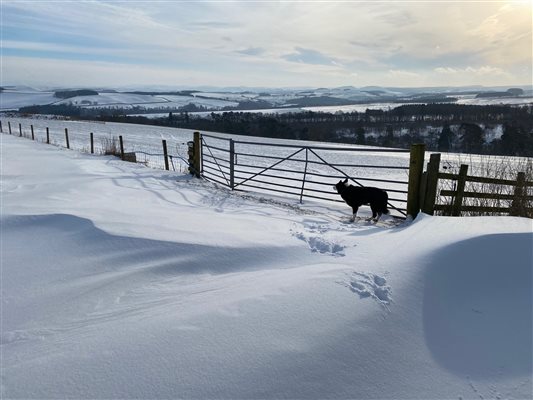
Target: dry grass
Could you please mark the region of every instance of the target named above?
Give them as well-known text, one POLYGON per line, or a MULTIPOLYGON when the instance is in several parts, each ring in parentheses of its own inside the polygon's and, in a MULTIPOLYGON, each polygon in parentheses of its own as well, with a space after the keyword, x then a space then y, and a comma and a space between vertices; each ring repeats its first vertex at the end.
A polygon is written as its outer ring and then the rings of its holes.
MULTIPOLYGON (((519 172, 524 172, 526 182, 533 183, 533 159, 529 158, 506 157, 498 156, 460 155, 443 154, 440 171, 457 174, 461 164, 469 165, 468 176, 516 181, 519 172)), ((508 215, 509 212, 494 211, 488 208, 512 208, 514 213, 526 217, 533 218, 533 186, 527 186, 522 190, 514 185, 489 183, 466 182, 465 192, 474 192, 478 194, 502 195, 512 198, 487 198, 465 197, 462 204, 466 206, 484 207, 488 210, 476 211, 462 211, 461 215, 477 216, 484 215, 508 215)), ((437 195, 437 203, 451 206, 446 210, 439 213, 442 215, 450 215, 454 197, 437 195)), ((457 180, 439 179, 438 193, 442 190, 456 190, 457 180)))
POLYGON ((121 156, 120 151, 118 138, 115 136, 111 137, 105 137, 101 138, 101 154, 108 155, 113 155, 119 157, 121 156))

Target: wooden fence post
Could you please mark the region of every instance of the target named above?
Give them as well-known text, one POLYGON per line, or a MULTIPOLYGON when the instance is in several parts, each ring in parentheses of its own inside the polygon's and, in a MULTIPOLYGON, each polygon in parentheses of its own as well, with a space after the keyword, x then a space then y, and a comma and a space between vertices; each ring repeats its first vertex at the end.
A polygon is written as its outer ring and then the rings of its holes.
POLYGON ((46 143, 49 144, 50 144, 49 128, 47 126, 46 131, 46 143))
POLYGON ((194 175, 195 174, 194 169, 194 141, 189 141, 187 142, 188 148, 188 161, 189 165, 188 169, 190 174, 194 175))
POLYGON ((69 129, 65 128, 65 133, 66 145, 67 149, 70 149, 69 141, 68 130, 69 129))
POLYGON ((434 208, 436 200, 438 184, 438 176, 440 165, 441 153, 435 153, 430 155, 430 160, 427 165, 426 186, 424 200, 422 204, 422 211, 429 215, 434 215, 434 208))
POLYGON ((423 171, 425 152, 425 144, 416 144, 411 146, 410 157, 409 177, 408 182, 407 210, 407 214, 411 216, 414 220, 420 210, 420 192, 422 175, 423 171))
POLYGON ((526 193, 525 189, 526 177, 524 172, 519 172, 517 175, 516 185, 514 191, 513 198, 510 210, 510 216, 521 216, 525 217, 526 215, 525 193, 526 193))
POLYGON ((94 154, 94 139, 93 132, 90 132, 90 150, 91 154, 94 154))
POLYGON ((230 184, 230 189, 233 190, 235 185, 234 173, 235 159, 235 154, 234 141, 230 139, 229 143, 229 147, 230 153, 229 154, 230 184))
POLYGON ((459 175, 457 181, 456 193, 453 205, 452 212, 452 216, 460 216, 462 204, 464 196, 465 187, 468 170, 468 165, 463 164, 460 166, 459 175))
POLYGON ((32 140, 35 140, 34 133, 34 128, 32 124, 31 127, 31 132, 32 140))
POLYGON ((12 133, 11 124, 9 120, 8 123, 8 127, 9 133, 11 136, 12 133))
POLYGON ((22 132, 21 123, 17 124, 19 125, 19 137, 22 137, 22 132))
POLYGON ((168 155, 166 139, 165 141, 163 138, 162 142, 164 157, 165 166, 165 170, 169 171, 169 164, 168 155))
POLYGON ((200 132, 194 132, 194 173, 196 177, 200 178, 201 176, 201 166, 202 168, 201 155, 202 153, 201 148, 202 140, 200 132))
POLYGON ((121 160, 124 160, 124 151, 123 138, 121 135, 119 136, 120 148, 121 160))

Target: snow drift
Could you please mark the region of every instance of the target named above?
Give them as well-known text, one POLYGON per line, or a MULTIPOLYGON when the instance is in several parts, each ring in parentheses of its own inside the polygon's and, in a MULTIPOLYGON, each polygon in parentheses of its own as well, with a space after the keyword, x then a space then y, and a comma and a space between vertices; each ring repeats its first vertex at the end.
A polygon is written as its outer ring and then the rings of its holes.
POLYGON ((362 220, 349 224, 349 208, 309 203, 305 205, 228 192, 209 183, 173 173, 152 170, 107 157, 84 155, 2 134, 1 196, 2 398, 484 398, 532 398, 532 220, 506 217, 447 218, 421 215, 414 221, 397 225, 390 218, 375 226, 362 220))

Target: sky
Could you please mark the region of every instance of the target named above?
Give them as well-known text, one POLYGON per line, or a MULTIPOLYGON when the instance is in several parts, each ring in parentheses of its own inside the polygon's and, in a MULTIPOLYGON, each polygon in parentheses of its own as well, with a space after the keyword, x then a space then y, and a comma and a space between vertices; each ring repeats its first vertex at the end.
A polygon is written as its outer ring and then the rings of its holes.
POLYGON ((488 86, 532 85, 532 1, 230 1, 1 1, 1 85, 12 85, 83 87, 199 87, 206 86, 229 87, 305 87, 372 86, 420 87, 481 85, 488 86))

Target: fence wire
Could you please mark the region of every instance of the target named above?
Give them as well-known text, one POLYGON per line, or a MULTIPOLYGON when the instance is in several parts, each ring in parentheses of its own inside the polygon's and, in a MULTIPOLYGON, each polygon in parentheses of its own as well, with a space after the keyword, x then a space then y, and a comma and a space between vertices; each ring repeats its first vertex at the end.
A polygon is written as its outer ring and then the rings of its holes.
MULTIPOLYGON (((91 134, 85 130, 81 131, 80 126, 72 123, 66 128, 59 125, 62 121, 44 120, 35 120, 33 124, 26 124, 8 121, 2 123, 2 132, 8 133, 59 147, 66 148, 68 135, 68 148, 85 153, 93 153, 99 155, 109 155, 121 157, 119 138, 120 134, 94 132, 92 148, 91 147, 91 134), (52 122, 51 127, 46 126, 48 122, 52 122)), ((157 146, 156 141, 147 141, 142 138, 134 142, 129 142, 128 136, 124 135, 124 151, 126 155, 125 160, 138 162, 150 168, 159 169, 165 169, 164 155, 161 142, 157 146)), ((175 141, 167 139, 169 170, 177 172, 184 173, 188 170, 187 149, 186 140, 175 141)), ((87 125, 94 127, 105 126, 105 124, 87 123, 87 125)))

